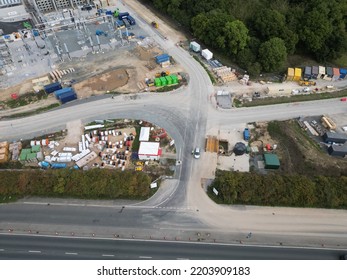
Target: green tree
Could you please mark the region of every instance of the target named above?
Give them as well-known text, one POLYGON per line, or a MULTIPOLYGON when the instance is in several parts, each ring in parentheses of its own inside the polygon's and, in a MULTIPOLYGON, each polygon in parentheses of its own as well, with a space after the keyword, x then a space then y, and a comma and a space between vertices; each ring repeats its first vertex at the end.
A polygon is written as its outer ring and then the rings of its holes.
POLYGON ((261 44, 259 51, 259 61, 261 64, 263 69, 268 72, 279 70, 283 65, 287 58, 287 54, 285 44, 283 40, 279 38, 273 38, 261 44))
POLYGON ((231 22, 227 22, 224 29, 225 33, 226 44, 227 48, 230 53, 235 55, 236 54, 241 50, 242 50, 246 47, 249 40, 248 32, 249 32, 247 28, 244 24, 244 23, 239 20, 236 20, 231 22))
POLYGON ((286 27, 285 26, 285 16, 278 12, 278 11, 266 8, 256 14, 253 25, 254 28, 257 32, 263 39, 267 40, 273 37, 281 37, 281 35, 283 31, 286 27))

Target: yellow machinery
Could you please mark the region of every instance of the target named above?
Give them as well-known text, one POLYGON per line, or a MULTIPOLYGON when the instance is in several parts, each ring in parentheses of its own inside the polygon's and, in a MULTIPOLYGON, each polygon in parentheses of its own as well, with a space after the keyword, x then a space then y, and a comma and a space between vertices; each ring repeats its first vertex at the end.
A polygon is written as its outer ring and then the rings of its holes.
POLYGON ((300 86, 315 86, 316 84, 316 82, 312 81, 310 81, 300 80, 299 83, 300 86))
POLYGON ((151 22, 153 23, 151 23, 154 28, 159 28, 159 26, 157 22, 153 21, 151 22))
POLYGON ((164 71, 160 73, 156 73, 155 76, 156 78, 163 77, 170 75, 170 72, 168 71, 164 71))

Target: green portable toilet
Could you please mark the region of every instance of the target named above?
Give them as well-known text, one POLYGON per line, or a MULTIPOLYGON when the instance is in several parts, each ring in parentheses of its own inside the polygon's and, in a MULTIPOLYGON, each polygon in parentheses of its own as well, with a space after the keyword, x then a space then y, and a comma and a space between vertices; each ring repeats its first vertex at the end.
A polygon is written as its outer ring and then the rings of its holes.
POLYGON ((167 85, 167 81, 165 77, 161 77, 160 80, 161 80, 162 86, 166 86, 167 85))
POLYGON ((155 78, 155 85, 156 87, 160 87, 162 85, 161 80, 160 78, 155 78))
POLYGON ((170 85, 172 84, 172 80, 171 76, 167 76, 165 77, 169 86, 170 85))
POLYGON ((41 145, 34 145, 33 147, 32 145, 31 151, 34 152, 40 152, 41 147, 39 146, 41 145))
POLYGON ((22 149, 21 154, 20 152, 19 160, 21 161, 25 161, 27 157, 28 156, 26 155, 31 153, 31 149, 22 149))

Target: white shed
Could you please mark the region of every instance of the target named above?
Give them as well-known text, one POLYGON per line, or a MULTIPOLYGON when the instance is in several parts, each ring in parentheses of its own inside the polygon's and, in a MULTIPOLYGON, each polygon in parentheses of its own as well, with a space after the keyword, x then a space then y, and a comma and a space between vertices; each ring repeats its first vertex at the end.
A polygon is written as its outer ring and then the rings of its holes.
POLYGON ((191 49, 195 52, 200 52, 201 48, 200 46, 197 42, 193 41, 194 42, 190 42, 190 49, 191 49))
POLYGON ((162 151, 160 147, 160 143, 158 142, 140 142, 140 148, 139 146, 138 156, 140 160, 159 160, 160 157, 162 153, 162 151))
POLYGON ((139 141, 147 141, 149 140, 150 132, 150 127, 141 127, 139 138, 139 141))
POLYGON ((201 55, 207 60, 209 60, 213 58, 213 53, 208 50, 209 49, 204 49, 203 51, 202 49, 201 55))

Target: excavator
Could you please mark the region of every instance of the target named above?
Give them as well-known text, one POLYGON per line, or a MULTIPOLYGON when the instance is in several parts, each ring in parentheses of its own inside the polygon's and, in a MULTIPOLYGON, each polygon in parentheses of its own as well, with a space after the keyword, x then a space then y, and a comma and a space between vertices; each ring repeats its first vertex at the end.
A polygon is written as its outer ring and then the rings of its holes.
POLYGON ((299 83, 300 86, 315 86, 316 84, 316 82, 312 81, 304 80, 300 80, 299 83))
POLYGON ((164 77, 170 75, 170 72, 168 71, 164 71, 160 73, 156 73, 155 76, 156 78, 160 77, 164 77))
POLYGON ((155 21, 152 21, 151 25, 155 28, 158 29, 159 28, 159 24, 155 21))

